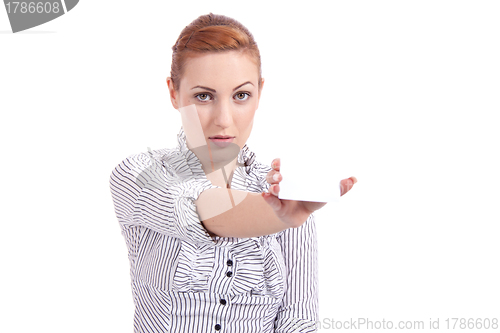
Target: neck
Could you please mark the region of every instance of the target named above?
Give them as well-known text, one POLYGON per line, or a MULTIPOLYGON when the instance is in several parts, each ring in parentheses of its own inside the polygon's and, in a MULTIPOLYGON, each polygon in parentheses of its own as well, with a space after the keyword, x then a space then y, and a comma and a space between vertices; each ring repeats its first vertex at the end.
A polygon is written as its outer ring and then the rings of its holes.
POLYGON ((231 150, 222 154, 216 154, 214 157, 208 145, 194 148, 193 150, 188 143, 188 147, 197 157, 201 162, 203 171, 209 180, 215 185, 224 188, 229 188, 231 183, 232 178, 238 159, 239 146, 236 150, 231 150))
POLYGON ((223 188, 230 188, 232 177, 236 168, 237 157, 228 163, 214 163, 212 168, 212 163, 202 163, 202 167, 207 177, 214 185, 219 186, 223 188))

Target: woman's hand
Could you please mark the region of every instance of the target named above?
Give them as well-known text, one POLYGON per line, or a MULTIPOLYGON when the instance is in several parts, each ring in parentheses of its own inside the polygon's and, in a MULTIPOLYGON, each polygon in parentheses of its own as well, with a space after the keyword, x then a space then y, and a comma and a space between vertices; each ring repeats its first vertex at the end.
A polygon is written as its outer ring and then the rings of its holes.
MULTIPOLYGON (((300 201, 280 199, 277 197, 280 189, 279 184, 283 179, 280 173, 280 159, 273 159, 272 166, 273 169, 267 175, 267 182, 272 185, 269 188, 269 193, 262 192, 262 194, 265 200, 273 209, 278 218, 284 223, 292 227, 298 227, 304 223, 312 212, 319 209, 325 205, 325 202, 318 202, 300 201)), ((357 181, 356 177, 351 177, 340 182, 341 191, 341 195, 343 195, 349 191, 357 181)))

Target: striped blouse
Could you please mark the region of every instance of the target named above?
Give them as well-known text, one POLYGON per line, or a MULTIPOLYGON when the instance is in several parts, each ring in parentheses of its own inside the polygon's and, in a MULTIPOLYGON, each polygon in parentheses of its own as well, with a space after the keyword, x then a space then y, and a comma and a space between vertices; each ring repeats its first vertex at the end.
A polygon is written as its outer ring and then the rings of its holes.
MULTIPOLYGON (((215 187, 206 177, 199 160, 193 152, 187 148, 185 134, 181 126, 177 148, 158 150, 132 155, 120 163, 111 173, 110 186, 115 210, 128 250, 133 298, 135 303, 134 332, 233 332, 237 333, 298 332, 316 332, 318 299, 317 288, 317 245, 315 224, 313 214, 301 227, 288 229, 272 235, 249 238, 211 237, 201 223, 194 202, 203 191, 215 187)), ((231 189, 253 192, 267 191, 269 187, 265 177, 271 168, 256 161, 254 153, 245 145, 239 152, 237 166, 231 181, 231 189)))

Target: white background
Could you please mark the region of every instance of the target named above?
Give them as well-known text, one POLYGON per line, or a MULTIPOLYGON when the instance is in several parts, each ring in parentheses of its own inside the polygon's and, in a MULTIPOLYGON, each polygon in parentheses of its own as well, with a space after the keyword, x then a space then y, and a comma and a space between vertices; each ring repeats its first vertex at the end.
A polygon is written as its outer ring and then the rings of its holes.
POLYGON ((2 175, 0 304, 1 332, 132 332, 133 307, 126 247, 114 213, 108 182, 111 170, 127 156, 142 151, 174 146, 181 123, 178 113, 170 104, 165 80, 170 71, 171 49, 182 29, 198 16, 211 12, 236 18, 252 32, 260 48, 266 83, 249 145, 260 161, 268 163, 289 147, 317 152, 323 162, 306 166, 314 180, 331 187, 330 171, 356 176, 359 181, 351 192, 317 212, 320 265, 320 319, 348 320, 363 317, 373 321, 424 320, 427 329, 429 320, 439 318, 442 332, 447 317, 500 318, 499 163, 500 3, 496 1, 349 1, 263 2, 167 1, 81 1, 69 14, 27 31, 12 35, 6 11, 0 9, 0 51, 1 171, 2 175))

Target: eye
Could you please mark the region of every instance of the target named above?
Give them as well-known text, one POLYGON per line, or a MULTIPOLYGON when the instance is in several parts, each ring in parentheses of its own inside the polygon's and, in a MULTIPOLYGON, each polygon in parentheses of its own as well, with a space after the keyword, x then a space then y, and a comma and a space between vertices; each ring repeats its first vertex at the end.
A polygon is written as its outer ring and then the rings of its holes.
POLYGON ((244 101, 248 99, 249 96, 250 98, 250 94, 246 92, 238 92, 235 96, 237 100, 242 101, 244 101))
POLYGON ((204 102, 211 100, 212 98, 209 94, 203 93, 201 93, 194 96, 199 100, 199 101, 204 102))

